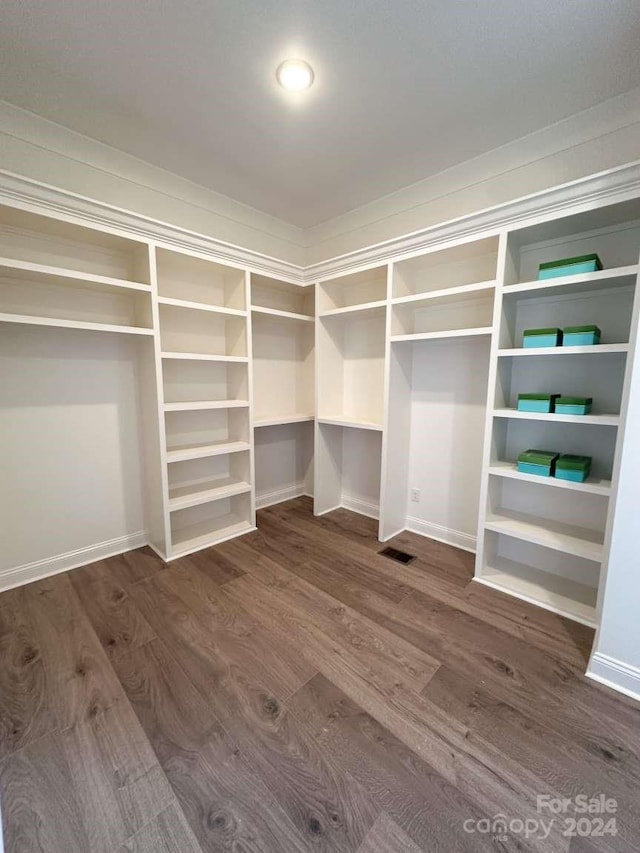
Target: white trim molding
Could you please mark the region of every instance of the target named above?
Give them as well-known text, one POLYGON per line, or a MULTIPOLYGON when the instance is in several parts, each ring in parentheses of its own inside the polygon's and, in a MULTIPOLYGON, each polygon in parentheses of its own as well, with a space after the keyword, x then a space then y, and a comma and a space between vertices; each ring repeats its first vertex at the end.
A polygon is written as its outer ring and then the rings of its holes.
POLYGON ((399 260, 441 247, 450 242, 469 241, 496 234, 501 230, 554 219, 563 215, 570 215, 594 209, 600 206, 630 200, 640 196, 640 159, 628 164, 485 209, 327 260, 305 267, 304 278, 309 282, 341 275, 399 260))
POLYGON ((379 519, 379 506, 377 503, 366 501, 354 496, 343 494, 341 500, 340 507, 370 518, 379 519))
POLYGON ((148 542, 147 533, 140 531, 73 551, 41 560, 11 568, 0 572, 0 592, 26 584, 94 562, 145 546, 148 542))
POLYGON ((197 252, 222 263, 249 268, 254 272, 300 285, 305 283, 304 268, 245 248, 135 213, 30 179, 0 169, 0 202, 33 212, 51 216, 78 224, 117 232, 123 235, 161 243, 171 247, 197 252))
POLYGON ((586 674, 588 678, 626 695, 640 702, 640 669, 596 651, 592 656, 586 674))
POLYGON ((300 482, 290 486, 256 495, 256 509, 260 509, 275 505, 301 496, 308 495, 307 489, 304 482, 300 482))
POLYGON ((405 530, 452 546, 467 551, 474 553, 476 552, 477 540, 476 536, 470 535, 463 532, 432 523, 413 517, 407 517, 405 530))
POLYGON ((502 229, 545 221, 640 197, 640 160, 461 217, 309 266, 300 266, 199 233, 175 226, 27 178, 0 169, 0 201, 37 213, 104 229, 204 255, 222 263, 249 268, 254 272, 299 285, 310 285, 319 280, 347 274, 432 250, 452 242, 469 241, 498 233, 502 229))

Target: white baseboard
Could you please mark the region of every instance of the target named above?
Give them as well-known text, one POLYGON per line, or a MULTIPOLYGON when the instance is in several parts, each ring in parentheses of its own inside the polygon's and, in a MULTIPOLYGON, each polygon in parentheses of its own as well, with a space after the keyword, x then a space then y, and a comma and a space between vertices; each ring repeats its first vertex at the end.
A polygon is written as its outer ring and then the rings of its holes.
POLYGON ((444 543, 470 552, 475 553, 477 546, 477 541, 476 537, 465 533, 432 523, 413 517, 407 517, 405 529, 409 531, 444 543))
POLYGON ((256 508, 259 509, 274 505, 288 500, 307 495, 308 494, 304 481, 284 488, 264 493, 256 496, 256 508))
POLYGON ((365 516, 375 519, 379 519, 379 505, 375 503, 365 501, 353 496, 343 494, 342 497, 341 504, 342 508, 346 509, 365 516))
POLYGON ((607 686, 636 700, 640 701, 640 669, 596 651, 592 656, 586 674, 588 678, 607 686))
POLYGON ((0 572, 0 591, 6 590, 16 587, 60 573, 137 548, 147 545, 147 535, 145 531, 140 531, 70 552, 8 569, 0 572))

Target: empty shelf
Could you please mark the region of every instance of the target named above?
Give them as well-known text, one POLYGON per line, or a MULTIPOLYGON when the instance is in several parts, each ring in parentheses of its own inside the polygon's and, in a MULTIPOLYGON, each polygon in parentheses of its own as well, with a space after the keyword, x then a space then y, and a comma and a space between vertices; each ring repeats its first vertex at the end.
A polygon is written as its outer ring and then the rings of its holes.
POLYGON ((354 314, 382 315, 386 310, 386 300, 378 300, 367 303, 362 303, 344 307, 322 311, 319 316, 324 317, 337 317, 354 314))
POLYGON ((382 425, 380 424, 363 420, 357 418, 341 416, 328 416, 326 417, 318 417, 318 423, 339 426, 364 429, 376 431, 382 431, 383 429, 382 425))
POLYGON ((598 563, 602 562, 604 549, 603 545, 604 533, 544 518, 504 509, 488 513, 485 523, 486 529, 558 551, 580 557, 598 563))
POLYGON ((313 316, 275 309, 255 305, 251 307, 252 313, 261 314, 280 318, 312 323, 316 321, 313 316))
POLYGON ((242 317, 246 316, 246 311, 239 309, 235 309, 187 300, 178 299, 166 297, 158 297, 158 303, 164 305, 181 308, 242 317))
POLYGON ((153 335, 154 331, 150 328, 70 320, 36 316, 6 313, 0 313, 0 322, 71 329, 139 335, 153 335))
POLYGON ((151 293, 150 285, 136 282, 48 265, 24 261, 0 256, 0 275, 6 275, 12 279, 62 286, 90 285, 92 289, 106 291, 121 289, 151 293))
POLYGON ((249 406, 249 402, 245 400, 222 400, 220 401, 202 401, 184 402, 164 403, 164 409, 167 412, 184 411, 191 411, 217 409, 240 408, 249 406))
POLYGON ((490 566, 484 568, 481 576, 475 579, 480 582, 499 590, 513 595, 561 615, 574 619, 590 626, 596 626, 596 612, 597 590, 593 587, 510 560, 499 558, 490 566))
POLYGON ((182 360, 205 361, 210 361, 232 363, 244 363, 248 362, 248 356, 233 356, 221 355, 184 352, 161 352, 161 358, 167 360, 182 360))
POLYGON ((290 415, 256 416, 254 423, 254 427, 264 427, 305 422, 309 422, 314 420, 314 414, 292 414, 290 415))
POLYGON ((218 518, 193 524, 172 532, 172 556, 176 557, 185 555, 200 549, 226 540, 255 529, 250 522, 233 513, 229 513, 218 518))
POLYGON ((434 340, 491 335, 494 327, 476 327, 476 328, 447 330, 443 331, 418 333, 405 335, 395 335, 390 338, 391 343, 419 341, 424 340, 434 340))
POLYGON ((218 455, 246 451, 250 450, 250 443, 243 441, 223 441, 219 442, 214 442, 189 445, 185 445, 173 448, 167 451, 166 456, 168 463, 177 462, 218 455))
POLYGON ((482 282, 416 293, 407 296, 397 297, 392 300, 393 305, 413 305, 424 302, 426 308, 431 300, 442 300, 448 298, 452 301, 461 301, 469 295, 472 298, 485 291, 491 291, 495 290, 496 284, 496 280, 491 280, 482 282))
POLYGON ((196 481, 169 488, 169 507, 171 511, 179 510, 220 499, 226 498, 251 491, 251 486, 248 482, 232 477, 228 477, 207 481, 196 481))

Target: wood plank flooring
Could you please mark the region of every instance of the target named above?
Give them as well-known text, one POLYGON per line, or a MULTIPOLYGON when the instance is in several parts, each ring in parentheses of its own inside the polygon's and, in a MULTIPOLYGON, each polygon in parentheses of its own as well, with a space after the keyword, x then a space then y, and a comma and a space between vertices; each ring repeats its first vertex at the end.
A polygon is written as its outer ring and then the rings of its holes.
POLYGON ((259 531, 165 566, 149 549, 141 549, 0 595, 0 786, 6 853, 294 853, 400 853, 501 850, 570 853, 640 850, 640 706, 583 677, 592 639, 591 630, 471 582, 473 558, 465 552, 407 533, 392 542, 418 557, 407 567, 380 556, 374 521, 342 510, 314 519, 310 500, 302 498, 258 512, 259 531), (602 794, 617 799, 617 835, 569 837, 561 814, 544 838, 540 828, 537 795, 570 798, 602 794), (496 814, 512 823, 505 833, 481 831, 496 814))

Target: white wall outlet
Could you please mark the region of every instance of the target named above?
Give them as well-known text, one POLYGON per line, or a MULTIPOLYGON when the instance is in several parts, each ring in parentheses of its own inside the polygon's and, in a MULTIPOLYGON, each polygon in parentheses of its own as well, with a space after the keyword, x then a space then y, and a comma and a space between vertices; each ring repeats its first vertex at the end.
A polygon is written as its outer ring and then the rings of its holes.
POLYGON ((414 488, 410 490, 410 500, 413 502, 419 502, 420 500, 420 490, 415 488, 414 488))

